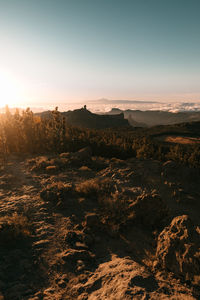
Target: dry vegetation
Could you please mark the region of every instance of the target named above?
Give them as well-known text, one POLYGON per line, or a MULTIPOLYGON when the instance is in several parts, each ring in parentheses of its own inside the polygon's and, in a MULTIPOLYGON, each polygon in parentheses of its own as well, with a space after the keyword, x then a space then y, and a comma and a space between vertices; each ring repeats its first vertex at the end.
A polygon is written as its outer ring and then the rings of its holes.
POLYGON ((180 144, 191 144, 195 145, 200 143, 200 138, 196 137, 195 139, 195 137, 183 136, 176 135, 176 136, 163 135, 159 137, 158 140, 167 142, 171 143, 180 144))
POLYGON ((30 238, 31 234, 31 225, 28 220, 27 216, 16 214, 18 213, 14 213, 10 216, 5 216, 0 218, 0 241, 1 247, 11 247, 17 243, 21 244, 29 238, 30 238))
POLYGON ((6 114, 0 115, 0 154, 3 160, 6 160, 7 155, 11 153, 18 153, 22 155, 22 153, 42 154, 63 153, 54 163, 49 158, 48 162, 41 160, 36 167, 47 168, 50 172, 57 168, 63 168, 70 163, 74 165, 77 164, 81 167, 78 156, 71 156, 70 153, 89 146, 91 150, 91 155, 109 158, 116 157, 122 159, 133 157, 145 159, 152 158, 163 161, 172 160, 189 165, 198 167, 200 159, 199 155, 200 151, 199 138, 199 122, 165 126, 160 126, 147 129, 137 128, 139 129, 123 128, 100 130, 84 129, 67 126, 65 117, 56 109, 51 112, 48 118, 44 118, 34 115, 28 108, 20 114, 18 110, 12 115, 7 107, 6 114), (192 142, 182 145, 179 140, 174 143, 164 141, 162 137, 166 135, 177 137, 182 135, 186 138, 189 137, 192 142), (48 166, 57 166, 52 168, 48 166))
MULTIPOLYGON (((88 300, 157 299, 199 299, 200 295, 200 229, 199 215, 200 207, 199 166, 191 167, 199 154, 196 147, 194 156, 189 155, 185 161, 178 145, 163 154, 172 159, 167 161, 148 159, 155 147, 157 157, 160 150, 156 143, 149 144, 145 138, 142 143, 141 136, 132 141, 132 151, 126 134, 120 135, 117 142, 115 133, 108 130, 107 137, 105 132, 101 132, 99 141, 105 140, 104 144, 97 141, 97 134, 93 131, 68 128, 65 132, 66 136, 56 151, 51 140, 53 134, 43 141, 43 153, 39 152, 39 144, 33 148, 35 154, 29 153, 23 157, 12 154, 11 142, 17 143, 9 137, 4 125, 5 142, 1 145, 6 146, 6 159, 0 171, 0 239, 0 300, 26 300, 69 299, 88 300), (117 153, 116 158, 107 158, 108 154, 117 153), (100 149, 104 149, 101 156, 94 156, 100 149), (69 151, 72 146, 80 151, 69 151), (71 140, 66 138, 70 130, 71 140), (176 163, 176 155, 179 161, 185 164, 176 163), (121 159, 126 154, 128 159, 121 159), (86 143, 91 138, 92 142, 86 143), (127 142, 122 145, 122 140, 127 142)), ((42 120, 36 120, 28 110, 20 119, 21 126, 25 117, 34 120, 29 129, 36 125, 44 129, 42 120)), ((53 128, 59 130, 55 125, 59 119, 59 113, 55 110, 53 128)), ((18 146, 25 152, 29 152, 27 143, 18 146)), ((14 118, 10 116, 7 111, 7 117, 14 118)))

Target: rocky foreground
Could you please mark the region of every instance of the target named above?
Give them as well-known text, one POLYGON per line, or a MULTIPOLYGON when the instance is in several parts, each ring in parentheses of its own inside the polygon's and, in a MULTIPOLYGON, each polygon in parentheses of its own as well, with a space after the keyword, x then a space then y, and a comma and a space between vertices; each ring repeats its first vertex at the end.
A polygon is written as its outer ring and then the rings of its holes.
POLYGON ((116 300, 123 299, 200 299, 200 199, 199 170, 180 166, 171 161, 163 163, 157 161, 132 159, 124 161, 116 159, 107 159, 91 156, 90 149, 83 149, 79 152, 23 159, 11 156, 0 172, 0 300, 79 299, 110 299, 116 300))

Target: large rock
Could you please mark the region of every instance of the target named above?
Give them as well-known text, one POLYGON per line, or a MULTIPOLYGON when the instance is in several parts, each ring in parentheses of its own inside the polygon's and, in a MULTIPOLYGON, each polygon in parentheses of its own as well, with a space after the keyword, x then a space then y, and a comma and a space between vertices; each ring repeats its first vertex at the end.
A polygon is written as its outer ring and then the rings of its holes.
POLYGON ((174 218, 169 226, 164 229, 160 234, 158 238, 157 248, 156 255, 157 261, 155 265, 172 272, 178 276, 185 277, 183 279, 192 281, 195 276, 200 276, 200 234, 196 230, 190 219, 187 215, 183 215, 174 218))
POLYGON ((80 284, 79 289, 83 292, 78 299, 86 299, 93 300, 110 299, 115 300, 128 299, 149 299, 149 293, 156 291, 159 288, 155 279, 145 268, 128 258, 120 258, 113 256, 111 261, 106 262, 99 265, 94 274, 91 274, 86 283, 80 284))

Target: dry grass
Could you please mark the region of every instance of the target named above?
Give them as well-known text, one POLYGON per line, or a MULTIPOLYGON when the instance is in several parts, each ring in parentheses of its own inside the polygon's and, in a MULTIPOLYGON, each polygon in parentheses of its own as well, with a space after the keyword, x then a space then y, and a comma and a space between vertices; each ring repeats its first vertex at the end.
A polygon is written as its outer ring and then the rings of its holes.
POLYGON ((198 138, 189 137, 179 136, 169 136, 165 138, 165 141, 168 142, 172 143, 185 144, 198 144, 200 143, 200 139, 198 138))
POLYGON ((105 207, 110 211, 114 213, 116 216, 116 213, 118 213, 120 214, 125 208, 127 202, 125 198, 117 191, 113 192, 115 193, 111 193, 111 195, 102 199, 102 201, 101 201, 104 206, 105 207))
POLYGON ((57 206, 66 206, 70 200, 70 199, 75 197, 74 186, 71 184, 67 184, 60 181, 58 182, 54 182, 51 184, 50 184, 45 188, 41 191, 40 196, 43 200, 48 201, 52 203, 57 206))
POLYGON ((15 242, 19 242, 19 243, 24 241, 29 237, 31 236, 31 225, 27 217, 26 216, 15 213, 13 215, 9 216, 5 216, 0 218, 0 244, 4 246, 8 246, 14 244, 15 242))
POLYGON ((27 160, 27 164, 28 164, 32 172, 33 171, 38 171, 45 170, 48 165, 49 167, 49 162, 47 157, 45 156, 41 156, 33 159, 27 160))
POLYGON ((200 144, 200 138, 198 137, 193 137, 177 135, 178 136, 172 135, 163 135, 158 137, 155 139, 162 141, 164 141, 169 143, 182 144, 200 144))
POLYGON ((91 197, 92 196, 102 196, 109 195, 113 192, 114 188, 112 180, 108 178, 101 179, 99 178, 96 178, 88 180, 82 182, 78 185, 77 185, 75 190, 81 195, 86 197, 87 196, 91 197))
POLYGON ((82 198, 87 199, 92 199, 96 204, 98 203, 103 210, 101 208, 101 213, 105 214, 105 216, 109 216, 113 218, 118 218, 115 220, 120 220, 127 208, 127 200, 122 193, 119 192, 116 185, 115 186, 111 178, 94 178, 82 182, 75 185, 71 184, 67 184, 60 181, 51 183, 45 188, 41 191, 40 195, 43 200, 48 201, 56 206, 66 208, 70 205, 77 205, 76 199, 82 198))
POLYGON ((98 199, 106 196, 110 196, 113 191, 114 193, 114 187, 111 179, 107 178, 103 179, 98 178, 94 178, 94 179, 87 180, 80 183, 76 185, 63 183, 64 182, 54 182, 50 184, 45 188, 41 191, 40 195, 42 199, 49 201, 57 202, 65 200, 70 196, 72 196, 75 198, 80 196, 85 197, 93 198, 94 197, 98 199))
POLYGON ((28 166, 29 166, 31 171, 41 172, 45 172, 45 171, 54 173, 57 171, 64 170, 68 165, 68 159, 64 158, 60 158, 59 156, 49 158, 46 156, 42 156, 34 159, 28 160, 27 161, 28 166))

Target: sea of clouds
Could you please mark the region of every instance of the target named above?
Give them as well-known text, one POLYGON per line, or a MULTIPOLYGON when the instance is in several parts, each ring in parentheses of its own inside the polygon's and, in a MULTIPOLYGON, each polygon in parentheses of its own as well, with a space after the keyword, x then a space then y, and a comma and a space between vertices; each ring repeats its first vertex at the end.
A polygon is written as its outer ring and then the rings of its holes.
MULTIPOLYGON (((117 100, 96 100, 94 101, 77 102, 65 103, 60 103, 56 102, 54 103, 26 104, 21 105, 21 108, 26 109, 24 108, 30 107, 33 112, 39 112, 47 110, 53 110, 57 106, 59 111, 66 111, 71 110, 78 109, 82 107, 86 104, 89 111, 96 113, 105 113, 109 112, 113 108, 117 108, 123 110, 131 109, 132 110, 139 110, 144 111, 148 110, 159 111, 167 111, 176 113, 177 112, 191 112, 200 111, 200 102, 169 102, 139 101, 117 100)), ((5 109, 0 109, 1 112, 5 109)))
POLYGON ((200 102, 198 103, 186 103, 188 102, 183 103, 179 102, 173 103, 145 102, 140 102, 142 103, 136 102, 138 103, 129 103, 131 104, 125 103, 120 103, 114 104, 116 103, 110 104, 99 104, 93 105, 89 104, 87 108, 92 110, 90 111, 97 112, 108 112, 113 108, 118 108, 122 110, 128 110, 126 109, 136 110, 140 110, 144 111, 149 110, 153 110, 174 112, 183 112, 196 111, 200 111, 200 102))
MULTIPOLYGON (((129 101, 131 102, 125 101, 116 101, 118 102, 112 101, 105 102, 97 101, 89 101, 91 102, 79 103, 63 103, 57 104, 58 107, 60 111, 65 111, 77 109, 81 108, 85 104, 87 105, 87 109, 95 113, 103 113, 108 112, 113 108, 117 108, 123 110, 131 109, 132 110, 140 110, 144 111, 149 110, 153 110, 174 112, 189 112, 200 111, 200 101, 198 102, 159 102, 137 101, 129 101)), ((45 105, 45 108, 43 106, 43 109, 51 109, 49 110, 54 109, 55 105, 51 104, 53 105, 45 105)))

